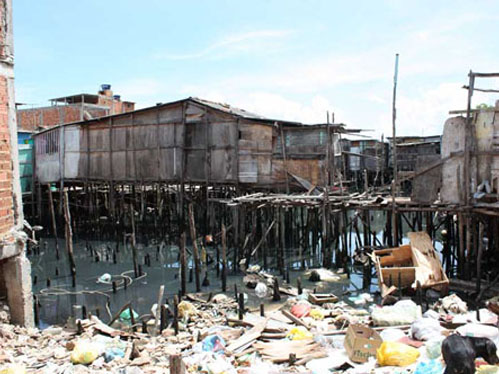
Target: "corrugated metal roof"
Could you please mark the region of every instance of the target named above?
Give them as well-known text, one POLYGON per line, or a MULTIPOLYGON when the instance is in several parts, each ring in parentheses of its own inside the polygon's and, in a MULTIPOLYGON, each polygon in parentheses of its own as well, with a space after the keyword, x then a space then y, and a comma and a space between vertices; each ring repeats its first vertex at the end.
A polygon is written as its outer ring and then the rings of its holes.
MULTIPOLYGON (((234 107, 228 104, 218 103, 211 101, 194 97, 188 97, 188 98, 144 108, 138 109, 134 111, 104 116, 102 117, 97 117, 87 121, 80 121, 69 123, 67 123, 37 132, 40 133, 54 129, 63 126, 70 125, 85 124, 99 120, 105 119, 111 117, 118 117, 147 111, 178 104, 189 101, 193 102, 199 105, 205 106, 213 109, 249 120, 256 121, 267 124, 272 125, 277 122, 286 126, 301 127, 326 127, 328 124, 304 124, 299 122, 268 118, 245 110, 240 108, 234 107)), ((345 129, 345 124, 329 124, 330 128, 343 133, 347 133, 351 132, 356 133, 364 130, 356 129, 345 129)))
POLYGON ((227 113, 236 115, 245 118, 250 119, 271 120, 265 117, 245 110, 240 108, 235 107, 225 103, 219 103, 195 97, 191 97, 188 99, 210 107, 214 109, 222 111, 227 113))

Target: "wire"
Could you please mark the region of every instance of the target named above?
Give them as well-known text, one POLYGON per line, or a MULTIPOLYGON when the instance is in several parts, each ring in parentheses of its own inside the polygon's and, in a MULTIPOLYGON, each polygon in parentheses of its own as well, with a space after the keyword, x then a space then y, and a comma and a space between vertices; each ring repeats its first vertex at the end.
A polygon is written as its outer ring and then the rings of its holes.
MULTIPOLYGON (((62 287, 70 287, 68 286, 63 286, 61 287, 57 287, 45 288, 39 291, 38 295, 49 296, 57 296, 80 295, 98 295, 106 297, 108 300, 112 297, 106 293, 115 291, 112 288, 104 290, 93 290, 71 291, 62 287)), ((117 282, 116 290, 125 289, 125 282, 127 282, 127 287, 131 286, 133 282, 144 278, 148 275, 145 271, 140 277, 133 278, 128 275, 134 272, 134 270, 129 270, 117 275, 112 275, 112 278, 123 278, 117 282)), ((107 302, 106 304, 106 310, 111 320, 113 318, 107 302)), ((112 284, 112 282, 99 282, 106 284, 112 284)))

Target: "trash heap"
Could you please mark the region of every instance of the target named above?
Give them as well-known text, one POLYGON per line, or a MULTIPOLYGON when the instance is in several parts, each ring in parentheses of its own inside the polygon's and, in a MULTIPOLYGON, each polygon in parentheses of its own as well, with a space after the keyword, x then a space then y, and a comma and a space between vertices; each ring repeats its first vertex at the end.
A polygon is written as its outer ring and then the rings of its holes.
MULTIPOLYGON (((426 374, 441 373, 445 365, 441 355, 441 343, 448 335, 456 332, 462 335, 490 338, 499 346, 498 316, 490 310, 484 309, 471 313, 464 302, 455 295, 443 298, 423 314, 420 306, 408 299, 403 299, 390 306, 373 305, 370 295, 363 294, 352 297, 348 304, 331 294, 317 294, 305 290, 300 294, 279 303, 267 303, 265 311, 259 308, 238 310, 241 306, 231 297, 221 294, 206 298, 202 295, 187 295, 169 315, 168 325, 161 330, 157 317, 147 324, 126 327, 126 321, 121 320, 120 329, 109 326, 94 316, 77 322, 77 330, 53 326, 44 330, 21 328, 6 324, 0 324, 0 374, 47 373, 114 373, 129 374, 152 373, 262 374, 283 373, 312 373, 316 374, 345 373, 349 374, 380 373, 407 373, 426 374), (172 315, 179 317, 172 320, 172 315)), ((498 368, 477 359, 478 373, 497 373, 498 368)))

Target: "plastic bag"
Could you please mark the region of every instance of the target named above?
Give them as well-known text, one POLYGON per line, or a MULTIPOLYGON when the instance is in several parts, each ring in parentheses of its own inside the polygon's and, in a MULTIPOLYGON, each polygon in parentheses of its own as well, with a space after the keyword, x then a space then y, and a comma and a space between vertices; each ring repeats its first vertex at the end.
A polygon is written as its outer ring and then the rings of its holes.
POLYGON ((499 366, 491 365, 480 365, 476 370, 476 374, 499 374, 499 366))
POLYGON ((26 370, 24 366, 22 365, 12 364, 14 365, 9 365, 8 367, 1 369, 0 370, 0 374, 26 374, 26 370))
POLYGON ((441 337, 432 339, 427 341, 426 346, 426 350, 427 356, 431 359, 435 359, 439 357, 440 357, 442 344, 444 338, 442 335, 441 337))
POLYGON ((402 300, 391 306, 387 306, 373 309, 371 316, 376 326, 392 326, 410 324, 422 317, 421 307, 410 300, 402 300))
POLYGON ((359 295, 354 297, 350 297, 349 300, 353 302, 356 305, 363 305, 369 302, 373 302, 373 298, 371 294, 363 293, 359 295))
POLYGON ((98 278, 97 283, 104 283, 106 284, 111 282, 112 276, 108 273, 104 273, 98 278))
POLYGON ((441 327, 439 321, 432 318, 421 318, 414 322, 411 326, 411 335, 414 339, 422 341, 426 341, 433 338, 438 338, 441 334, 444 329, 445 328, 441 327))
POLYGON ((185 318, 187 319, 191 316, 197 313, 197 310, 194 305, 187 301, 183 301, 178 304, 178 311, 180 318, 185 318))
POLYGON ((376 355, 378 364, 382 366, 405 366, 410 365, 417 361, 420 354, 418 350, 412 347, 402 343, 394 342, 383 342, 377 350, 377 354, 376 355))
POLYGON ((315 320, 323 320, 324 318, 324 313, 319 309, 312 309, 309 314, 309 316, 313 318, 315 320))
POLYGON ((417 366, 414 372, 414 374, 441 374, 443 370, 443 367, 440 361, 436 360, 429 360, 431 361, 424 362, 420 362, 417 366))
POLYGON ((70 356, 70 359, 73 364, 80 364, 87 365, 92 363, 100 354, 99 350, 97 346, 87 341, 80 341, 76 343, 74 348, 70 356))
POLYGON ((470 323, 459 327, 456 330, 457 333, 463 336, 478 337, 488 338, 492 340, 499 347, 499 329, 492 326, 474 323, 470 323))
POLYGON ((456 294, 452 294, 443 298, 441 301, 441 304, 444 310, 451 313, 458 314, 462 314, 468 312, 468 308, 466 302, 465 302, 459 298, 456 294))
MULTIPOLYGON (((131 324, 130 308, 127 308, 121 313, 119 317, 120 321, 130 324, 131 324)), ((139 317, 139 316, 136 312, 132 310, 133 315, 135 322, 139 317)))
POLYGON ((309 315, 311 310, 311 306, 309 304, 303 303, 298 303, 293 306, 290 311, 295 317, 300 318, 305 317, 309 315))
POLYGON ((123 349, 116 347, 110 347, 109 349, 108 347, 104 353, 104 358, 106 363, 110 362, 116 358, 122 358, 125 356, 125 352, 123 349))
POLYGON ((392 328, 388 328, 380 332, 380 335, 383 341, 397 341, 402 338, 406 336, 405 332, 399 329, 392 328))
POLYGON ((265 298, 267 295, 268 290, 267 286, 263 283, 262 282, 258 282, 255 288, 255 293, 258 298, 265 298))
POLYGON ((210 352, 214 352, 223 351, 226 345, 224 339, 217 335, 212 335, 205 338, 202 343, 202 347, 203 351, 210 352))
POLYGON ((308 331, 308 330, 301 326, 297 327, 293 327, 286 336, 286 337, 292 340, 300 340, 311 339, 313 338, 313 334, 308 331))

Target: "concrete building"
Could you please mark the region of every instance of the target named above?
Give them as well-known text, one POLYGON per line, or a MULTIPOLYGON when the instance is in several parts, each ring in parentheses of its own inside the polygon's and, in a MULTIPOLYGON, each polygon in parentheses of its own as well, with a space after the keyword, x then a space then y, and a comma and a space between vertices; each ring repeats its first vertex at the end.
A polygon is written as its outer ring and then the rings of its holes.
MULTIPOLYGON (((471 110, 471 139, 470 182, 470 193, 475 194, 481 185, 488 186, 481 191, 486 195, 478 200, 495 201, 499 200, 499 123, 496 118, 499 111, 499 99, 494 107, 471 110)), ((442 202, 454 204, 465 204, 464 150, 466 135, 466 117, 462 115, 450 118, 445 122, 442 139, 442 174, 443 182, 441 196, 442 202)))
POLYGON ((23 232, 23 221, 22 200, 20 184, 17 141, 17 134, 14 87, 14 59, 12 21, 12 0, 0 0, 0 141, 0 298, 6 298, 10 308, 12 322, 28 326, 33 326, 33 307, 31 287, 31 268, 30 263, 25 254, 26 236, 23 232))
MULTIPOLYGON (((34 132, 41 129, 46 129, 58 125, 111 115, 129 112, 135 110, 135 103, 128 101, 122 101, 120 95, 114 95, 110 84, 102 84, 100 89, 97 94, 90 94, 82 93, 58 98, 50 99, 51 106, 21 109, 17 109, 17 121, 19 132, 34 132)), ((18 103, 18 107, 23 105, 18 103)))
POLYGON ((82 120, 129 112, 135 110, 135 103, 128 101, 122 101, 120 95, 114 95, 110 84, 103 84, 97 94, 87 94, 83 93, 59 98, 51 99, 51 105, 46 107, 38 107, 22 109, 23 104, 16 104, 20 166, 21 176, 21 186, 23 195, 28 199, 24 202, 28 204, 32 203, 29 198, 32 192, 33 181, 32 174, 32 134, 38 131, 53 127, 58 125, 81 121, 82 120))

